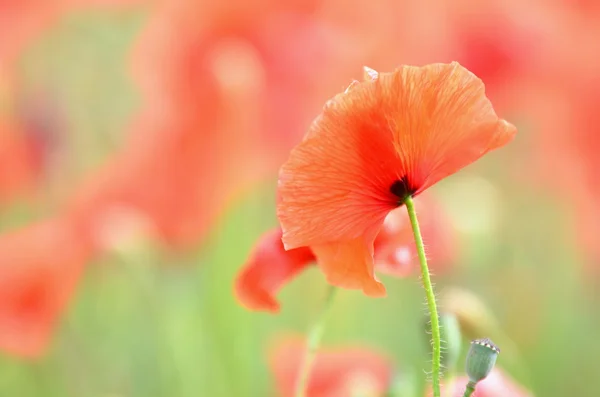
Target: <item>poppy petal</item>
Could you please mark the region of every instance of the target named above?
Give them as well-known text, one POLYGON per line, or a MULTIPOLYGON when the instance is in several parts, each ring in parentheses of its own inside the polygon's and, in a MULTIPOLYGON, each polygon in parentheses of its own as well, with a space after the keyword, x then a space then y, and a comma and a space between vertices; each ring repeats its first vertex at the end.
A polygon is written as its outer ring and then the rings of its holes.
POLYGON ((380 282, 375 279, 373 261, 373 239, 366 240, 361 237, 351 240, 346 240, 310 246, 318 259, 318 263, 325 274, 329 283, 346 288, 357 289, 362 289, 365 294, 370 296, 377 297, 385 296, 385 288, 380 282))
POLYGON ((434 64, 423 67, 404 66, 392 74, 382 74, 379 80, 383 87, 389 87, 390 93, 384 97, 388 99, 389 115, 394 123, 392 130, 394 137, 394 143, 412 185, 417 187, 416 195, 438 181, 472 163, 491 150, 501 147, 511 141, 517 132, 515 127, 497 116, 490 101, 485 95, 485 88, 483 82, 469 71, 455 62, 450 64, 434 64), (388 98, 392 98, 391 104, 388 98))
POLYGON ((286 251, 281 240, 282 230, 278 228, 263 235, 257 244, 253 252, 238 276, 235 285, 235 292, 239 302, 249 309, 279 312, 280 306, 275 297, 277 291, 299 273, 316 260, 310 248, 300 248, 286 251))

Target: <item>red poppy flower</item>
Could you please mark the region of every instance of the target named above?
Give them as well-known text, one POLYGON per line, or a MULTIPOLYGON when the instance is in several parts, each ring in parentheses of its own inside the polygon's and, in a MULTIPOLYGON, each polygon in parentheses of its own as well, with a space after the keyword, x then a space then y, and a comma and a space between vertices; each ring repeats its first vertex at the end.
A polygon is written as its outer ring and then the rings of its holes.
POLYGON ((83 242, 70 221, 65 218, 55 218, 31 225, 19 230, 2 235, 0 241, 0 349, 12 354, 33 358, 42 354, 47 347, 53 329, 62 313, 72 297, 85 263, 92 256, 88 245, 83 242))
MULTIPOLYGON (((306 397, 346 397, 356 395, 380 396, 388 389, 392 379, 393 367, 390 360, 384 355, 370 349, 354 347, 345 348, 323 349, 317 353, 308 382, 306 397)), ((269 358, 270 367, 275 377, 276 387, 280 396, 284 397, 293 396, 299 369, 305 353, 305 343, 300 339, 288 339, 280 342, 272 351, 269 358)))
MULTIPOLYGON (((246 263, 240 272, 235 284, 235 292, 240 303, 252 310, 260 310, 278 312, 280 307, 275 297, 277 291, 307 267, 316 263, 315 255, 307 246, 286 251, 281 240, 282 234, 281 229, 277 228, 266 233, 260 238, 246 263)), ((374 243, 374 253, 375 267, 378 272, 399 277, 406 277, 418 268, 418 260, 412 231, 406 211, 397 208, 388 215, 374 243)), ((419 198, 418 202, 426 206, 427 210, 423 225, 423 233, 433 270, 443 271, 453 260, 456 253, 453 242, 453 235, 440 210, 432 201, 419 198)))
POLYGON ((485 96, 483 82, 457 63, 428 65, 423 67, 404 66, 391 73, 371 76, 376 78, 355 84, 328 102, 320 116, 315 120, 305 138, 292 152, 289 159, 281 168, 278 189, 278 214, 283 230, 283 241, 286 249, 310 246, 330 283, 343 287, 361 289, 369 296, 385 295, 385 288, 373 276, 373 242, 387 214, 401 205, 407 196, 416 196, 435 183, 475 161, 486 153, 509 142, 516 133, 516 128, 496 115, 490 102, 485 96))

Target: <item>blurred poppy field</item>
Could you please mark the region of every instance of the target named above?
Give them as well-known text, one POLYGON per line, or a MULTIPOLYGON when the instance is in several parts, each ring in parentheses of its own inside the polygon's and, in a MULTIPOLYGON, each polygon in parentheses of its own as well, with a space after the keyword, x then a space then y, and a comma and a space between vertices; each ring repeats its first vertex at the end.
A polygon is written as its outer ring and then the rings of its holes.
MULTIPOLYGON (((0 396, 37 397, 255 397, 293 397, 309 328, 320 315, 333 277, 346 277, 326 269, 322 245, 284 244, 297 214, 280 210, 281 194, 301 202, 290 190, 306 181, 286 179, 291 149, 306 142, 327 116, 326 109, 372 81, 402 66, 457 62, 480 79, 495 112, 519 130, 510 143, 491 141, 465 154, 473 164, 440 181, 415 198, 440 313, 455 321, 461 332, 456 344, 457 364, 442 380, 444 396, 463 397, 465 360, 471 339, 490 337, 501 349, 495 368, 473 395, 481 397, 599 396, 600 255, 600 2, 580 0, 471 1, 247 0, 0 0, 0 396)), ((308 378, 305 397, 428 397, 431 363, 427 311, 411 224, 403 207, 391 211, 372 240, 372 266, 388 294, 377 298, 364 287, 340 288, 330 308, 320 344, 308 378)), ((323 149, 323 163, 311 156, 303 167, 325 168, 336 161, 323 149)), ((401 198, 416 192, 403 177, 392 193, 401 198)), ((333 220, 313 227, 333 228, 333 220)), ((373 140, 364 139, 364 147, 376 146, 373 140)))

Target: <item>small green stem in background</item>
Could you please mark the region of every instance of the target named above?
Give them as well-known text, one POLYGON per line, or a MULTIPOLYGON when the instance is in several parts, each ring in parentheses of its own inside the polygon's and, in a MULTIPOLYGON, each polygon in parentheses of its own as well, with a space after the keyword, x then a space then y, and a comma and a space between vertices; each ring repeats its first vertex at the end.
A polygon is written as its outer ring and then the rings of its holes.
POLYGON ((309 331, 305 353, 297 378, 295 392, 295 397, 305 397, 305 394, 309 377, 313 362, 325 328, 326 319, 332 305, 333 299, 337 290, 334 286, 330 285, 328 289, 322 309, 317 319, 309 331))
POLYGON ((463 397, 470 397, 473 393, 475 390, 476 384, 470 381, 469 381, 466 386, 465 393, 464 391, 463 397))
POLYGON ((425 253, 424 245, 417 218, 416 212, 412 198, 410 196, 405 199, 404 203, 406 206, 412 227, 421 269, 423 287, 425 289, 431 325, 432 343, 432 388, 434 397, 440 397, 440 376, 441 342, 439 320, 433 288, 430 276, 425 253))

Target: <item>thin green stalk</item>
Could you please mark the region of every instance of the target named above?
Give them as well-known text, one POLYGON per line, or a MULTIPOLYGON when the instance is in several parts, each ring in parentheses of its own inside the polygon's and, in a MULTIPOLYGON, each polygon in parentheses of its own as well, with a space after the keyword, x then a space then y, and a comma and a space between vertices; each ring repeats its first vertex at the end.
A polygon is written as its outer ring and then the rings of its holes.
POLYGON ((476 384, 470 381, 469 381, 466 386, 465 393, 464 391, 463 397, 471 397, 475 390, 476 384))
POLYGON ((317 349, 318 349, 325 327, 326 319, 332 305, 333 299, 337 290, 338 289, 331 285, 328 288, 324 303, 317 319, 310 329, 308 336, 307 345, 296 383, 295 397, 305 397, 306 388, 317 349))
POLYGON ((432 385, 434 397, 440 397, 440 374, 441 342, 439 320, 433 288, 430 276, 425 253, 424 245, 417 218, 416 212, 412 198, 410 196, 405 199, 404 203, 406 206, 412 227, 421 269, 423 287, 425 289, 431 325, 432 343, 432 385))

